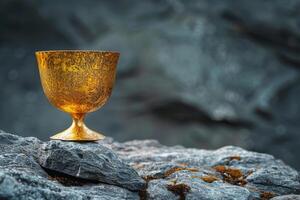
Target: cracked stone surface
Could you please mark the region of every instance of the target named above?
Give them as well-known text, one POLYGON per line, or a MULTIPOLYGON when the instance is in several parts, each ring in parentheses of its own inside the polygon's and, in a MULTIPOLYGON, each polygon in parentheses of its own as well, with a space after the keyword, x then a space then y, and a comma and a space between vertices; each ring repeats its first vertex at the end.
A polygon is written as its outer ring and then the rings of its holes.
POLYGON ((263 199, 286 200, 299 198, 300 192, 300 182, 299 173, 271 155, 248 151, 236 146, 227 146, 214 150, 187 148, 180 146, 174 146, 170 147, 162 145, 154 140, 136 140, 123 143, 115 142, 110 138, 94 143, 80 143, 53 141, 43 142, 33 138, 25 138, 0 131, 0 149, 4 149, 0 153, 0 199, 18 200, 37 199, 69 199, 73 200, 124 199, 134 200, 141 199, 158 200, 179 199, 196 200, 200 199, 207 200, 242 200, 263 199), (146 182, 147 186, 143 188, 146 182))
POLYGON ((110 184, 113 184, 121 186, 131 190, 141 190, 145 188, 145 181, 138 175, 136 171, 124 162, 110 149, 100 144, 94 143, 80 143, 56 141, 50 141, 50 142, 43 144, 38 152, 39 162, 44 168, 67 174, 76 177, 94 181, 98 181, 110 184))

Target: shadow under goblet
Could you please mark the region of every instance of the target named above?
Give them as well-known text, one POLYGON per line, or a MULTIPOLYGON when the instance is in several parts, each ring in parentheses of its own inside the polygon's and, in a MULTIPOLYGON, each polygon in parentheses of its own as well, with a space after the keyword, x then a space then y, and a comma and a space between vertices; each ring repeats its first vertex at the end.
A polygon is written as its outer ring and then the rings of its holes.
POLYGON ((76 141, 93 141, 100 140, 105 137, 101 134, 93 131, 86 127, 83 121, 86 113, 92 112, 98 109, 104 105, 110 96, 111 94, 115 79, 117 62, 120 54, 116 52, 96 51, 84 51, 63 50, 59 51, 40 51, 36 52, 36 55, 41 81, 44 92, 51 104, 63 111, 71 114, 73 121, 71 127, 66 130, 51 137, 50 139, 76 141))

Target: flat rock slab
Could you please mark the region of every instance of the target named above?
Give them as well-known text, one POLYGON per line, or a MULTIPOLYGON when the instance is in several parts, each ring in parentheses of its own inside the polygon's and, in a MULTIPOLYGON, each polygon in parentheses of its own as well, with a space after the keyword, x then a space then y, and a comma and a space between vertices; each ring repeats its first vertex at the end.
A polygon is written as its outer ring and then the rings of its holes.
POLYGON ((119 158, 119 156, 110 149, 98 143, 77 143, 73 142, 51 141, 42 145, 38 152, 39 158, 39 162, 42 167, 76 177, 84 179, 106 183, 120 186, 134 191, 143 190, 146 186, 145 182, 138 174, 135 170, 119 158))
POLYGON ((24 200, 31 199, 69 199, 73 200, 124 199, 135 200, 139 199, 160 200, 178 199, 195 200, 230 200, 275 199, 281 200, 299 199, 300 189, 299 173, 279 160, 270 155, 248 151, 238 147, 228 146, 215 150, 208 150, 189 148, 178 146, 169 147, 160 144, 154 140, 133 141, 122 143, 114 142, 110 137, 97 143, 81 143, 54 141, 42 142, 34 138, 25 138, 5 133, 0 131, 0 149, 4 150, 0 154, 0 199, 24 200))

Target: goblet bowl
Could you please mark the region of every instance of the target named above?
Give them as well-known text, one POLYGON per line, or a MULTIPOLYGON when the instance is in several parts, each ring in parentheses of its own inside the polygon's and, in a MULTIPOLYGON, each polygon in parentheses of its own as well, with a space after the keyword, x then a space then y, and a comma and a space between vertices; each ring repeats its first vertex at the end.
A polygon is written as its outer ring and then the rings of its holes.
POLYGON ((42 86, 45 94, 52 105, 63 111, 68 113, 72 116, 73 120, 71 127, 66 130, 51 137, 51 139, 78 141, 93 141, 105 138, 102 134, 93 131, 86 127, 83 121, 86 113, 92 112, 103 106, 111 95, 112 90, 115 80, 116 68, 119 57, 119 52, 99 51, 88 51, 66 50, 60 50, 58 51, 39 51, 35 53, 38 65, 42 86))

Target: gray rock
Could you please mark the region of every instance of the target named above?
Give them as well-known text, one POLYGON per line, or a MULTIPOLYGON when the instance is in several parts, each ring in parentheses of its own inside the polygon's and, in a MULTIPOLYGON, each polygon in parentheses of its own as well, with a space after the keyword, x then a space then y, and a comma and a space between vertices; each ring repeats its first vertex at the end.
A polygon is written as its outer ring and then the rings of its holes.
POLYGON ((73 187, 70 189, 75 190, 81 192, 89 196, 89 198, 97 200, 109 200, 113 199, 128 200, 135 200, 139 199, 139 195, 137 192, 133 192, 126 189, 111 185, 103 184, 99 184, 97 185, 90 185, 78 187, 73 187))
POLYGON ((25 154, 26 155, 33 158, 33 159, 37 160, 37 153, 39 148, 42 143, 40 140, 34 137, 19 137, 19 136, 4 132, 5 131, 0 130, 0 154, 15 153, 25 154))
MULTIPOLYGON (((115 142, 110 138, 94 143, 81 143, 54 141, 33 143, 38 150, 34 149, 30 150, 28 144, 25 149, 20 147, 29 139, 2 132, 0 135, 2 147, 6 147, 9 151, 0 154, 0 199, 17 200, 44 200, 66 199, 77 200, 107 200, 114 199, 119 200, 123 199, 132 200, 142 199, 157 200, 181 199, 192 200, 238 200, 269 199, 276 197, 286 199, 283 195, 300 195, 300 182, 299 173, 271 155, 248 151, 238 147, 228 146, 215 150, 209 150, 190 148, 185 148, 181 146, 174 146, 170 147, 162 145, 154 140, 136 140, 123 143, 115 142), (142 188, 146 183, 146 188, 142 188), (34 158, 38 158, 37 162, 34 158)), ((35 141, 32 137, 29 141, 35 141)))
POLYGON ((47 169, 53 170, 59 172, 76 177, 116 185, 132 190, 141 190, 145 188, 145 181, 139 176, 135 170, 125 163, 110 149, 98 143, 80 143, 56 141, 51 141, 42 145, 38 153, 40 165, 47 169))
POLYGON ((0 155, 0 171, 5 172, 7 171, 8 172, 12 169, 16 171, 23 172, 24 172, 28 175, 39 176, 46 177, 48 176, 46 172, 42 169, 40 165, 31 158, 27 156, 24 154, 10 153, 12 154, 4 154, 0 155))
POLYGON ((76 200, 80 200, 87 199, 85 194, 77 192, 76 190, 68 191, 62 186, 57 183, 52 182, 39 176, 33 176, 22 172, 12 170, 9 172, 5 172, 0 171, 0 199, 15 200, 34 200, 45 199, 54 200, 58 199, 61 200, 65 199, 76 200))
POLYGON ((284 196, 280 196, 272 198, 272 200, 300 200, 300 195, 282 195, 284 196))
POLYGON ((116 186, 110 185, 101 184, 78 187, 66 187, 55 181, 46 179, 46 178, 38 176, 33 176, 29 174, 11 169, 11 170, 4 172, 0 170, 0 199, 11 200, 66 200, 64 199, 73 200, 107 200, 111 199, 122 200, 138 200, 138 194, 116 186))
POLYGON ((147 195, 147 199, 152 200, 163 200, 178 199, 178 196, 172 192, 168 190, 167 185, 169 182, 166 180, 162 179, 159 179, 155 180, 149 181, 147 190, 145 194, 146 197, 147 195))
POLYGON ((136 169, 140 175, 150 180, 149 182, 148 193, 153 194, 154 183, 161 185, 157 191, 162 196, 167 196, 171 195, 169 191, 163 188, 168 188, 168 185, 178 185, 185 186, 190 189, 185 195, 186 199, 258 199, 265 195, 275 196, 286 194, 300 194, 300 182, 299 173, 271 155, 247 151, 239 147, 229 146, 218 149, 214 151, 186 148, 179 146, 169 147, 161 145, 155 141, 151 140, 146 140, 142 141, 134 141, 123 143, 113 143, 108 145, 113 149, 136 169), (202 177, 217 178, 212 183, 204 181, 202 177), (217 166, 221 166, 219 170, 217 166))

